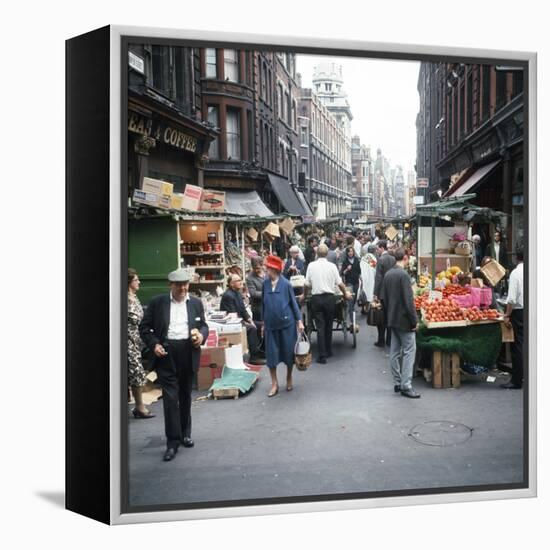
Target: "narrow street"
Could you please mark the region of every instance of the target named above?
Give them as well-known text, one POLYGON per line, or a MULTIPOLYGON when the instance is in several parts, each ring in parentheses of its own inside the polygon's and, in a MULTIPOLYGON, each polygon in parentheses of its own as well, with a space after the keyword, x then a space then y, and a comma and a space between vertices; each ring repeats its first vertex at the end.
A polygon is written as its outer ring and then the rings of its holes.
MULTIPOLYGON (((254 390, 237 400, 199 401, 193 403, 193 436, 196 446, 190 450, 182 447, 174 461, 166 463, 161 458, 165 447, 161 400, 150 407, 157 416, 150 420, 129 420, 130 505, 135 506, 326 494, 511 483, 521 482, 523 474, 523 391, 504 391, 497 386, 506 378, 497 378, 493 384, 472 378, 464 381, 460 389, 433 389, 420 377, 413 381, 422 398, 415 401, 394 393, 387 352, 373 346, 376 331, 361 318, 357 350, 343 344, 342 334, 335 334, 334 357, 325 365, 312 364, 306 373, 295 371, 293 392, 284 391, 284 370, 279 370, 280 394, 268 399, 269 374, 264 367, 254 390), (456 446, 432 446, 417 442, 408 434, 414 426, 429 421, 446 421, 463 424, 473 429, 471 437, 456 446)), ((194 399, 207 392, 194 392, 194 399)))

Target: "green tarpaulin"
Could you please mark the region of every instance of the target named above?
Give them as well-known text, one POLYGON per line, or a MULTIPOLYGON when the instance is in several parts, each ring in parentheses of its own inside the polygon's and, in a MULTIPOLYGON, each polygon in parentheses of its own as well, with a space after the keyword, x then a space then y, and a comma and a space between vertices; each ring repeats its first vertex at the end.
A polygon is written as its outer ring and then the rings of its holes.
POLYGON ((490 368, 495 365, 500 352, 502 341, 501 327, 499 323, 443 329, 427 329, 422 323, 419 327, 416 339, 418 348, 422 350, 452 352, 458 353, 465 362, 490 368))
POLYGON ((226 366, 223 369, 221 378, 215 379, 210 389, 210 390, 219 389, 238 388, 240 392, 245 393, 249 391, 257 378, 257 373, 251 370, 237 369, 233 369, 226 366))

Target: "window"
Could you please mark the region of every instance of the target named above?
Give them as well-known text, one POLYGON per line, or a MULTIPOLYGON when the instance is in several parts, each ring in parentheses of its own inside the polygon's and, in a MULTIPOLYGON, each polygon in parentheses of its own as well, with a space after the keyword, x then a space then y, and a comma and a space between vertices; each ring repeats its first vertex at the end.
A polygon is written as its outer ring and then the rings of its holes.
POLYGON ((500 70, 496 72, 496 108, 497 110, 501 108, 506 104, 507 94, 507 73, 500 70))
POLYGON ((168 75, 169 55, 168 48, 164 46, 152 46, 152 81, 153 87, 162 92, 167 94, 169 90, 168 75))
POLYGON ((482 80, 481 103, 481 120, 484 121, 489 117, 490 105, 490 77, 491 67, 488 65, 483 65, 482 70, 482 80))
POLYGON ((465 114, 465 85, 463 84, 460 89, 460 95, 459 99, 460 103, 459 112, 459 122, 458 127, 459 137, 464 134, 465 114))
POLYGON ((513 85, 512 96, 514 97, 519 94, 523 92, 523 70, 522 70, 515 72, 513 76, 513 85))
POLYGON ((239 82, 239 73, 238 54, 238 50, 229 50, 225 49, 224 52, 224 73, 225 79, 234 82, 239 82))
POLYGON ((306 126, 302 126, 301 129, 301 144, 303 145, 307 145, 308 143, 308 135, 307 128, 306 126))
POLYGON ((254 122, 251 110, 246 111, 247 120, 247 124, 248 156, 248 160, 251 161, 254 159, 254 122))
POLYGON ((470 133, 473 128, 473 77, 471 71, 467 78, 466 103, 467 112, 466 115, 466 125, 465 127, 466 133, 470 133))
MULTIPOLYGON (((208 105, 207 110, 207 121, 217 128, 219 128, 219 110, 217 106, 208 105)), ((219 159, 219 138, 217 137, 210 145, 208 154, 211 159, 219 159)))
POLYGON ((307 159, 303 158, 301 161, 301 172, 303 172, 307 178, 308 174, 308 164, 307 159))
POLYGON ((459 134, 458 131, 458 90, 455 88, 453 91, 452 117, 453 119, 453 145, 457 143, 459 134))
POLYGON ((226 126, 227 152, 228 160, 241 160, 240 124, 239 117, 240 111, 233 109, 227 109, 226 126))
POLYGON ((331 91, 332 89, 332 84, 328 83, 325 83, 325 91, 331 91))
POLYGON ((265 63, 262 63, 261 67, 260 76, 260 96, 265 100, 267 99, 266 88, 267 72, 265 63))
POLYGON ((206 66, 206 78, 217 78, 218 74, 217 73, 217 52, 215 48, 206 48, 205 52, 206 66))

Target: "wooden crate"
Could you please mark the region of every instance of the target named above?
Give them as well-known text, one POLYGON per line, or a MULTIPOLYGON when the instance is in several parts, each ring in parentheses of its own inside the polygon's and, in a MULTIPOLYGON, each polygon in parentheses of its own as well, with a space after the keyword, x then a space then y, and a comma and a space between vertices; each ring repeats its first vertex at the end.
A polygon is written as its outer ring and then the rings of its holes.
POLYGON ((219 389, 213 389, 213 397, 215 401, 219 398, 228 398, 239 399, 239 388, 221 388, 219 389))
POLYGON ((460 356, 456 353, 449 353, 438 351, 433 351, 432 358, 432 384, 434 388, 459 388, 461 384, 460 375, 460 356))

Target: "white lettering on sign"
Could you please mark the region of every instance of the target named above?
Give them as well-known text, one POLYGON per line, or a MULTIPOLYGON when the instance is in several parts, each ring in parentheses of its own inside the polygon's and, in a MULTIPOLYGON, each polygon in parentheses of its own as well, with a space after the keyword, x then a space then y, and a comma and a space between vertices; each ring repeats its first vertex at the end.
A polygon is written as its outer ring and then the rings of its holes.
POLYGON ((141 57, 130 51, 129 50, 128 55, 129 66, 133 69, 142 74, 144 74, 144 61, 141 57))

